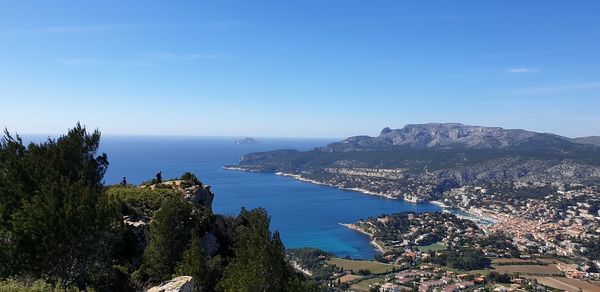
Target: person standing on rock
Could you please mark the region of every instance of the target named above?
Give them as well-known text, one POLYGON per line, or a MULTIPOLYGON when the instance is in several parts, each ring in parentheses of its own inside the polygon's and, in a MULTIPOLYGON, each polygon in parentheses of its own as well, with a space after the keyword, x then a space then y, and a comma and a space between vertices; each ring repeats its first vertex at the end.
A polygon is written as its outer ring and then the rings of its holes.
POLYGON ((159 171, 156 175, 157 184, 158 183, 162 183, 162 171, 159 171))
POLYGON ((123 186, 127 186, 128 184, 126 178, 127 177, 123 177, 122 181, 121 182, 122 187, 123 186))

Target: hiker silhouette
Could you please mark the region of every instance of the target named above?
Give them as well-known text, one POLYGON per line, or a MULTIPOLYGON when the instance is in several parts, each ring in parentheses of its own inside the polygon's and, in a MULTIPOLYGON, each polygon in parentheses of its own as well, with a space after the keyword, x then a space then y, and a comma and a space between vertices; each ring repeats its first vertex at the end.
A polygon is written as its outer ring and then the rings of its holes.
POLYGON ((121 180, 121 185, 126 186, 128 184, 126 178, 127 177, 123 177, 122 182, 121 180))
POLYGON ((162 181, 162 171, 159 171, 156 175, 156 179, 158 183, 161 183, 162 181))

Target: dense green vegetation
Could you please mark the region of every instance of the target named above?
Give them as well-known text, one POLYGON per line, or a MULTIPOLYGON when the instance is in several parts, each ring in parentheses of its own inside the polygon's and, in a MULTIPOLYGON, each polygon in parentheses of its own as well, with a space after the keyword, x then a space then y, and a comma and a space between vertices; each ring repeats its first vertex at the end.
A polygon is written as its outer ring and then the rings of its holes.
POLYGON ((487 281, 491 283, 510 283, 511 281, 511 276, 505 273, 500 273, 492 271, 487 276, 487 281))
MULTIPOLYGON (((348 142, 352 138, 320 148, 307 151, 283 150, 247 154, 242 157, 238 167, 249 170, 267 172, 283 172, 299 174, 306 178, 334 185, 341 185, 346 188, 363 188, 382 193, 406 193, 421 192, 423 188, 429 188, 431 197, 439 196, 447 190, 465 185, 476 184, 480 185, 501 181, 513 181, 523 177, 546 183, 563 182, 573 182, 573 179, 551 167, 568 164, 582 170, 577 172, 577 182, 589 185, 598 185, 600 180, 587 169, 600 167, 600 147, 574 143, 558 136, 539 134, 524 141, 502 148, 489 148, 467 147, 457 145, 445 147, 417 148, 405 145, 378 144, 376 137, 373 143, 358 143, 348 142), (392 176, 380 176, 350 175, 329 170, 328 168, 339 169, 395 169, 400 173, 392 176)), ((513 196, 538 197, 552 188, 540 187, 517 189, 513 196)))
POLYGON ((443 238, 447 236, 448 230, 444 224, 450 223, 456 228, 460 230, 465 230, 470 229, 477 230, 479 229, 475 223, 469 220, 461 219, 450 213, 440 212, 427 212, 423 213, 405 212, 400 213, 395 213, 378 217, 371 217, 356 223, 366 229, 372 227, 375 229, 373 236, 384 242, 402 241, 405 240, 413 241, 419 239, 418 246, 425 246, 440 242, 443 238), (381 217, 386 219, 380 222, 381 217))
POLYGON ((312 278, 317 281, 326 280, 330 279, 335 272, 341 272, 341 269, 327 263, 330 258, 334 257, 334 254, 328 253, 316 248, 300 248, 296 249, 291 249, 286 251, 286 253, 290 259, 297 262, 298 264, 307 269, 312 273, 312 278))
POLYGON ((400 266, 391 264, 382 263, 374 261, 364 260, 358 260, 338 258, 331 258, 327 263, 335 265, 341 268, 345 271, 349 271, 353 274, 360 270, 366 271, 367 270, 373 274, 384 274, 392 272, 400 268, 400 266))
POLYGON ((549 185, 544 185, 540 186, 531 184, 517 187, 511 182, 495 182, 493 183, 489 183, 485 185, 487 192, 495 194, 498 194, 498 198, 501 199, 509 200, 513 198, 532 199, 542 199, 550 194, 556 193, 557 189, 555 186, 549 185))
POLYGON ((45 292, 49 291, 58 292, 76 292, 80 290, 75 287, 71 286, 64 288, 58 288, 51 284, 41 279, 33 281, 27 281, 19 280, 12 278, 8 278, 10 279, 0 280, 0 292, 45 292))
POLYGON ((121 227, 118 205, 104 195, 101 180, 108 166, 106 154, 95 156, 99 144, 100 132, 89 133, 79 124, 65 136, 38 144, 31 144, 25 147, 19 137, 12 137, 7 131, 0 143, 0 231, 2 243, 0 254, 0 273, 3 277, 12 276, 25 276, 35 278, 43 278, 53 283, 61 281, 66 285, 74 284, 83 289, 89 284, 102 288, 107 288, 110 281, 112 243, 119 237, 121 227))
POLYGON ((234 257, 225 269, 223 278, 218 287, 224 291, 300 291, 305 289, 300 280, 302 276, 298 275, 286 261, 283 246, 278 233, 271 234, 269 230, 269 220, 265 210, 261 209, 250 211, 243 210, 238 218, 235 230, 234 257))
MULTIPOLYGON (((193 275, 196 288, 203 291, 309 291, 315 289, 286 262, 283 245, 278 234, 269 232, 269 216, 264 209, 243 210, 236 218, 213 214, 210 206, 196 205, 185 199, 182 192, 175 187, 163 186, 150 187, 116 186, 106 187, 101 183, 109 162, 106 154, 97 154, 100 138, 100 132, 88 133, 84 127, 78 125, 66 135, 37 144, 24 145, 22 140, 6 132, 0 143, 0 280, 0 291, 46 291, 56 289, 81 289, 105 291, 138 291, 179 275, 193 275)), ((200 181, 190 172, 182 176, 182 187, 201 185, 200 181)))
POLYGON ((426 166, 431 171, 476 165, 483 162, 501 158, 510 158, 522 161, 535 159, 540 160, 550 160, 554 161, 567 159, 593 165, 600 165, 600 147, 573 143, 567 141, 549 144, 542 141, 531 141, 530 143, 511 148, 501 149, 441 148, 430 148, 420 149, 407 146, 391 146, 369 149, 349 151, 325 151, 321 149, 306 151, 281 150, 261 153, 246 154, 240 164, 245 167, 256 167, 266 171, 287 171, 313 169, 319 169, 335 166, 335 162, 344 161, 352 162, 352 167, 383 168, 400 168, 420 172, 426 166))
POLYGON ((491 260, 485 257, 483 253, 478 250, 469 249, 463 248, 465 249, 451 250, 446 250, 438 253, 433 257, 432 262, 442 265, 447 266, 454 269, 465 270, 478 270, 490 267, 491 260))
POLYGON ((589 259, 600 259, 600 242, 596 240, 581 240, 581 244, 583 248, 583 250, 581 253, 583 256, 589 259))
POLYGON ((200 180, 192 173, 188 172, 185 172, 180 178, 183 182, 182 187, 188 187, 193 185, 197 185, 202 186, 202 184, 200 180))
POLYGON ((516 258, 520 257, 520 252, 517 248, 512 241, 512 238, 501 232, 494 232, 492 233, 488 233, 484 236, 482 236, 475 238, 469 238, 467 242, 469 246, 475 246, 481 249, 492 251, 498 254, 510 254, 510 256, 516 258))
POLYGON ((190 242, 192 233, 189 231, 194 227, 194 223, 191 204, 179 198, 171 198, 164 201, 161 207, 156 213, 151 224, 147 230, 147 240, 148 244, 144 252, 141 270, 145 280, 156 283, 169 279, 173 273, 177 265, 181 260, 188 241, 193 247, 193 242, 190 242))
POLYGON ((135 216, 135 218, 142 218, 148 216, 152 216, 154 212, 159 209, 166 198, 179 198, 181 193, 170 188, 158 188, 154 189, 146 188, 140 188, 133 186, 112 186, 106 188, 105 192, 108 197, 120 201, 121 205, 121 212, 126 215, 135 216))

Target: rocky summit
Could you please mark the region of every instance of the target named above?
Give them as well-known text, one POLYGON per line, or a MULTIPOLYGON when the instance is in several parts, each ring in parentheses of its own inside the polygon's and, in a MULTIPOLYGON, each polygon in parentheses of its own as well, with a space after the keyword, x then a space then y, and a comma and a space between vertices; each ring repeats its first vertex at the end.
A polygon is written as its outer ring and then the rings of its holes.
POLYGON ((559 142, 569 139, 552 134, 540 133, 518 129, 504 129, 500 127, 490 127, 465 125, 458 123, 428 123, 426 124, 410 124, 398 129, 385 128, 381 131, 380 135, 375 137, 365 136, 359 136, 351 137, 340 142, 330 144, 324 148, 330 151, 371 150, 374 148, 380 148, 392 146, 407 146, 420 149, 425 148, 453 148, 460 147, 478 149, 504 149, 521 145, 533 140, 538 139, 555 142, 559 142))
POLYGON ((384 128, 377 137, 356 136, 308 151, 284 150, 248 154, 243 156, 237 168, 252 171, 286 173, 303 179, 344 188, 356 189, 392 197, 415 197, 429 199, 448 189, 468 185, 482 185, 499 182, 514 182, 534 184, 549 184, 574 183, 588 185, 600 184, 600 147, 579 140, 548 133, 541 133, 518 129, 505 129, 498 127, 470 126, 457 123, 429 123, 425 124, 411 124, 399 129, 384 128))

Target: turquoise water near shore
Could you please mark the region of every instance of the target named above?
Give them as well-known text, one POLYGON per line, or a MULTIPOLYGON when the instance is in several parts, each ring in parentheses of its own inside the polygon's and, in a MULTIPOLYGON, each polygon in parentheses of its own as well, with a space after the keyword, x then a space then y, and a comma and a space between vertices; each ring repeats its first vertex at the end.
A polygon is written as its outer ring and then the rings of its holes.
POLYGON ((388 213, 407 211, 439 211, 439 207, 432 204, 414 204, 398 200, 393 200, 325 186, 316 185, 273 174, 241 172, 224 170, 221 166, 237 164, 241 155, 249 152, 288 148, 305 150, 334 141, 325 139, 261 139, 264 143, 249 145, 237 145, 232 142, 237 138, 150 137, 133 137, 103 136, 101 150, 108 154, 110 165, 104 181, 108 184, 118 183, 124 175, 130 183, 140 183, 153 177, 161 169, 163 173, 163 178, 177 177, 187 170, 193 172, 206 184, 210 184, 215 195, 213 208, 216 213, 236 215, 242 207, 249 208, 264 207, 271 217, 271 230, 278 230, 287 248, 304 247, 315 247, 335 253, 339 256, 350 256, 354 258, 372 258, 376 253, 367 236, 339 225, 339 223, 350 223, 362 218, 388 213))

